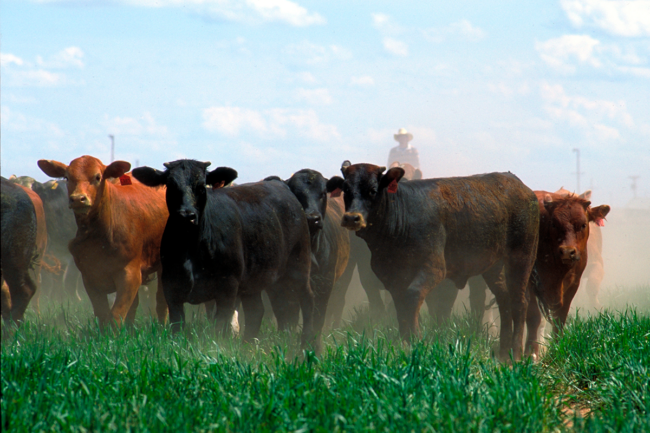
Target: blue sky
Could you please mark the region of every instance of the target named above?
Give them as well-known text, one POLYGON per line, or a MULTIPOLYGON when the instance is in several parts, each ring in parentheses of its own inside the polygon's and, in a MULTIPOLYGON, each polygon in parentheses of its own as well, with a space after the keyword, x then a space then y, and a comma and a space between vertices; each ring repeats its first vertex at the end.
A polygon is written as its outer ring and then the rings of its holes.
POLYGON ((574 147, 581 150, 582 189, 594 187, 594 202, 623 206, 632 196, 629 175, 640 175, 638 194, 650 197, 650 1, 567 0, 523 2, 519 1, 391 2, 373 1, 205 0, 29 1, 1 0, 1 175, 25 174, 46 180, 35 164, 38 158, 56 159, 66 163, 85 153, 109 162, 111 133, 115 135, 116 158, 160 168, 163 162, 188 157, 236 168, 243 183, 274 174, 285 177, 302 168, 315 168, 328 177, 337 174, 342 161, 385 163, 398 127, 412 131, 426 178, 511 170, 533 189, 576 189, 574 147))

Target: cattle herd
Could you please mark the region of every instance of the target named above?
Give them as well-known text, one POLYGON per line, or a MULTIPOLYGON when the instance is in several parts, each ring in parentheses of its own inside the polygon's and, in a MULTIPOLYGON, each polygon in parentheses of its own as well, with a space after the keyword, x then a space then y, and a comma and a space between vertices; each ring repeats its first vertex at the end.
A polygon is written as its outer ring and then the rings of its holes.
POLYGON ((320 351, 321 334, 326 324, 340 325, 346 291, 356 267, 369 300, 371 314, 382 314, 386 311, 378 288, 386 288, 392 297, 402 338, 406 341, 419 334, 419 312, 424 301, 437 317, 448 317, 459 289, 470 283, 471 311, 481 319, 485 308, 485 284, 493 294, 501 317, 499 358, 539 353, 538 335, 542 314, 553 322, 556 333, 563 325, 586 268, 592 292, 596 294, 602 267, 600 226, 610 209, 607 205, 592 207, 588 198, 562 190, 557 192, 533 191, 511 173, 493 173, 464 177, 421 179, 421 172, 408 165, 393 164, 390 168, 344 161, 340 175, 328 179, 316 171, 304 168, 285 180, 274 175, 256 183, 232 185, 238 173, 228 166, 210 170, 210 163, 184 159, 164 164, 164 170, 141 166, 130 172, 130 163, 118 160, 106 166, 95 157, 82 156, 67 164, 51 160, 38 160, 38 167, 54 180, 44 183, 2 179, 2 316, 5 322, 23 322, 24 313, 39 284, 42 268, 49 269, 54 289, 74 296, 80 278, 101 326, 120 326, 133 321, 139 302, 139 287, 157 274, 156 313, 161 322, 169 321, 176 332, 185 322, 184 305, 204 303, 219 332, 230 334, 239 304, 244 317, 244 341, 258 336, 265 309, 262 295, 265 291, 279 329, 297 329, 302 315, 302 345, 320 351), (112 307, 107 295, 116 293, 112 307), (598 239, 587 243, 590 233, 598 239))

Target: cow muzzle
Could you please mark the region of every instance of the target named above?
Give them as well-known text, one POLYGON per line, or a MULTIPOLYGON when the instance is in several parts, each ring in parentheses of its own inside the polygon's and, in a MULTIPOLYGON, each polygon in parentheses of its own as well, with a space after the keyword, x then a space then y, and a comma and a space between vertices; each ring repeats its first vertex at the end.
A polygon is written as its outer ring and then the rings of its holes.
POLYGON ((178 211, 179 216, 181 217, 188 222, 194 225, 198 225, 198 219, 196 213, 192 210, 184 209, 182 209, 178 211))
POLYGON ((562 246, 559 248, 560 252, 560 258, 563 264, 568 265, 572 264, 580 260, 580 254, 576 247, 572 247, 562 246))
POLYGON ((362 214, 354 212, 356 213, 345 213, 342 220, 341 226, 350 230, 357 231, 362 229, 366 227, 366 223, 364 218, 362 214))
POLYGON ((84 194, 73 194, 69 196, 69 208, 72 209, 75 214, 87 214, 90 209, 92 204, 88 197, 84 194))
POLYGON ((321 230, 323 227, 323 221, 320 215, 318 214, 312 213, 314 214, 310 214, 306 215, 310 231, 317 230, 321 230))

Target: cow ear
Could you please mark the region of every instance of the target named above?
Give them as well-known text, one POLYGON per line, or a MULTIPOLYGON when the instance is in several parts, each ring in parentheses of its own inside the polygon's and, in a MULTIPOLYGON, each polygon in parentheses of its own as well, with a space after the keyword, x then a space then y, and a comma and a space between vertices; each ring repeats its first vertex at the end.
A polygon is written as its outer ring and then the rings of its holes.
POLYGON ((165 184, 166 182, 167 173, 147 166, 143 166, 134 169, 131 174, 135 178, 140 182, 145 185, 150 187, 154 187, 165 184))
POLYGON ((103 175, 103 179, 114 178, 118 178, 123 175, 130 170, 131 164, 125 161, 114 161, 105 168, 103 175))
POLYGON ((51 177, 56 178, 61 178, 65 177, 66 169, 67 171, 68 166, 60 162, 52 160, 39 160, 37 163, 40 169, 46 174, 51 177))
POLYGON ((347 169, 351 166, 351 162, 349 160, 345 160, 342 164, 341 169, 341 171, 344 177, 345 177, 347 169))
POLYGON ((283 181, 279 176, 273 175, 271 176, 269 176, 263 179, 263 181, 274 181, 272 180, 279 181, 283 181))
POLYGON ((420 169, 415 169, 414 175, 413 176, 413 180, 418 180, 422 179, 423 175, 420 169))
POLYGON ((237 171, 231 168, 227 167, 219 167, 214 170, 208 173, 206 177, 206 183, 210 185, 219 185, 222 181, 224 186, 229 184, 236 179, 238 175, 237 171))
POLYGON ((589 208, 587 212, 588 214, 588 220, 594 222, 600 226, 604 226, 604 222, 605 218, 611 209, 609 205, 603 205, 593 208, 589 208))
POLYGON ((344 180, 344 179, 338 176, 334 176, 327 181, 326 185, 326 189, 328 193, 331 193, 338 189, 339 190, 341 190, 343 186, 344 180))
POLYGON ((586 200, 590 200, 591 199, 592 191, 590 190, 588 190, 579 195, 580 198, 582 198, 586 200))
POLYGON ((387 187, 389 192, 393 193, 397 191, 397 183, 404 175, 405 171, 400 167, 393 167, 380 178, 379 183, 379 190, 382 190, 387 187))

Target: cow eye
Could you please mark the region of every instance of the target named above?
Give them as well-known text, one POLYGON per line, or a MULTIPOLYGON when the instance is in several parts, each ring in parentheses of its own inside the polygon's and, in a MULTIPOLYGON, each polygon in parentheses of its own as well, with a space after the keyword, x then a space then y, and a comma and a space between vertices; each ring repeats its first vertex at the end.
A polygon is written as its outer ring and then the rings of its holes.
POLYGON ((586 223, 581 226, 582 230, 585 230, 587 228, 587 224, 586 223))
POLYGON ((370 194, 370 195, 374 196, 376 195, 378 191, 377 192, 377 188, 373 188, 375 187, 371 188, 369 192, 370 194))
POLYGON ((99 174, 96 174, 95 179, 96 182, 100 182, 101 178, 101 174, 97 173, 99 174))

